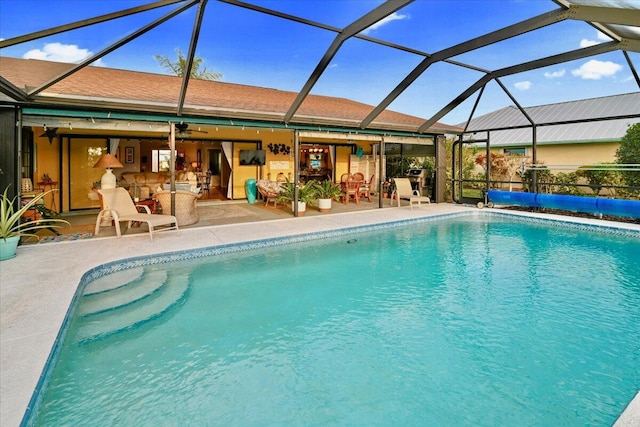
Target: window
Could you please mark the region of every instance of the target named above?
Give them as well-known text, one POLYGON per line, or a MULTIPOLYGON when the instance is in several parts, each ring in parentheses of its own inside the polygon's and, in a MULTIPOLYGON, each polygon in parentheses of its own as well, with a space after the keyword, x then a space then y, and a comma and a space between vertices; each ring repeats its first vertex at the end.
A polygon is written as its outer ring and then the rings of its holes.
POLYGON ((524 148, 505 148, 504 150, 504 154, 507 155, 514 155, 525 156, 526 154, 526 149, 524 148))
MULTIPOLYGON (((170 170, 171 154, 171 150, 166 149, 164 150, 152 150, 152 172, 167 172, 170 170)), ((175 168, 177 171, 186 169, 186 158, 184 149, 176 149, 175 152, 175 168)))
POLYGON ((152 172, 168 171, 170 170, 171 150, 152 150, 152 172))

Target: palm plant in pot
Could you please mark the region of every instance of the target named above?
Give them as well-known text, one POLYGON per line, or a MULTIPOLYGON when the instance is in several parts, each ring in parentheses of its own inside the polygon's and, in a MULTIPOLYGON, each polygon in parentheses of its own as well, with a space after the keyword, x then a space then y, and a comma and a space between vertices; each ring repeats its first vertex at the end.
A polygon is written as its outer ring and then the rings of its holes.
POLYGON ((45 196, 55 190, 42 193, 16 209, 17 203, 17 196, 13 198, 9 198, 8 193, 9 188, 8 186, 0 197, 0 261, 15 257, 18 244, 21 237, 34 237, 39 238, 34 232, 40 229, 60 227, 63 224, 69 224, 66 220, 55 218, 49 218, 43 217, 36 219, 26 221, 24 217, 25 212, 36 209, 38 205, 45 196))
MULTIPOLYGON (((310 181, 306 183, 299 183, 298 188, 298 215, 303 216, 306 209, 306 205, 311 203, 316 200, 317 189, 315 181, 310 181)), ((277 201, 280 202, 292 202, 292 211, 294 211, 295 191, 295 185, 288 180, 285 182, 280 184, 280 192, 277 201)))
POLYGON ((332 200, 339 201, 342 194, 342 190, 341 185, 333 182, 329 180, 325 180, 316 184, 317 194, 317 201, 320 212, 329 212, 332 206, 332 200))

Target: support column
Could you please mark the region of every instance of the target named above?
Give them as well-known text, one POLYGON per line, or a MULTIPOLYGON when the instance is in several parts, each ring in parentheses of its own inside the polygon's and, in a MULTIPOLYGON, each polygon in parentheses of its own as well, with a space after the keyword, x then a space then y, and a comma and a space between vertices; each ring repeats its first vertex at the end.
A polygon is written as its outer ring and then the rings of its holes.
POLYGON ((385 170, 383 162, 384 160, 386 163, 385 149, 385 145, 384 136, 382 136, 380 142, 380 147, 378 155, 378 175, 377 173, 378 179, 378 202, 379 208, 384 207, 384 198, 383 191, 385 191, 383 184, 384 184, 383 177, 384 170, 385 170))
POLYGON ((531 190, 534 194, 538 192, 538 187, 537 182, 538 178, 537 173, 537 128, 536 124, 532 124, 532 162, 533 166, 532 179, 532 186, 531 190))
POLYGON ((293 213, 295 217, 298 217, 299 212, 298 211, 299 183, 299 175, 300 171, 299 169, 300 153, 299 130, 294 130, 294 194, 293 213))
POLYGON ((443 135, 438 135, 435 140, 436 164, 436 168, 434 192, 434 202, 439 203, 445 202, 446 194, 446 184, 447 180, 446 171, 446 137, 443 135))
POLYGON ((487 192, 490 188, 491 164, 490 149, 490 131, 487 131, 486 152, 486 171, 485 182, 486 190, 487 192))
POLYGON ((176 198, 175 175, 175 162, 176 158, 175 147, 175 123, 171 122, 170 123, 169 147, 170 151, 170 189, 171 211, 171 215, 175 216, 175 202, 176 198))

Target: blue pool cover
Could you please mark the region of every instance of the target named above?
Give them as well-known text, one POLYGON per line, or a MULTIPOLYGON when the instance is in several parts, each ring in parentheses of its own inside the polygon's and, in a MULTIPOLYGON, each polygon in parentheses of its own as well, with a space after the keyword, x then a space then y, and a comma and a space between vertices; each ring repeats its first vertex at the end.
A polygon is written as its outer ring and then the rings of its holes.
POLYGON ((636 218, 640 218, 640 201, 632 200, 611 199, 607 198, 579 196, 565 195, 543 194, 522 192, 514 192, 495 190, 488 190, 488 199, 495 204, 502 204, 556 209, 577 212, 581 212, 615 216, 636 218))

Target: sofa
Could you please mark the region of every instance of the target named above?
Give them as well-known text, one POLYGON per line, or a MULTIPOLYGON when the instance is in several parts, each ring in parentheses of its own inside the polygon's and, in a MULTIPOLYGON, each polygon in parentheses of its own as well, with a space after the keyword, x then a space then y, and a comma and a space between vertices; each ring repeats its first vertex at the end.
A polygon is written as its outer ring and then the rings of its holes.
MULTIPOLYGON (((162 188, 163 184, 170 181, 170 172, 126 172, 121 174, 119 185, 123 187, 127 188, 133 198, 135 195, 135 188, 139 185, 139 198, 143 200, 151 198, 158 187, 162 188)), ((177 171, 175 176, 177 181, 188 181, 193 190, 198 185, 196 173, 188 171, 177 171)))

